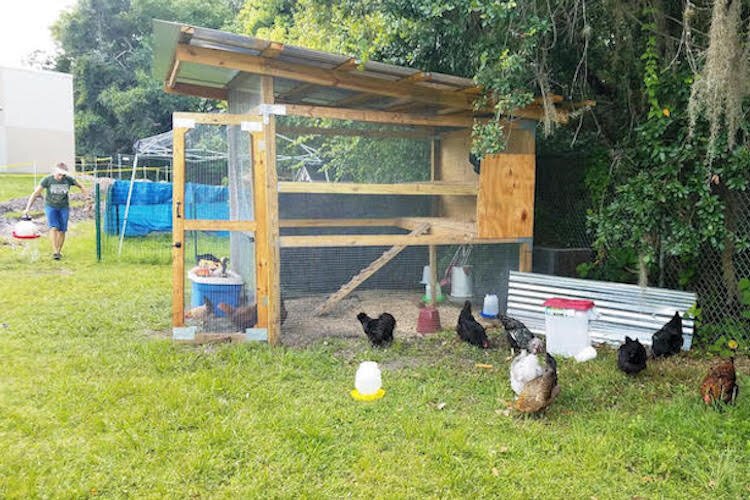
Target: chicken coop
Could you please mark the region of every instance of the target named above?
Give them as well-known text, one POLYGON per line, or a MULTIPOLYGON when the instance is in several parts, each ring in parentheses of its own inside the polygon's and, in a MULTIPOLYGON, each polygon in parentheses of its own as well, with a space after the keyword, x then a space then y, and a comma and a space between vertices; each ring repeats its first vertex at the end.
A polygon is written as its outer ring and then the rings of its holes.
MULTIPOLYGON (((227 114, 175 113, 173 121, 173 324, 176 334, 206 339, 215 334, 264 337, 274 344, 283 339, 325 335, 363 335, 355 316, 361 311, 374 315, 387 310, 396 316, 398 331, 414 331, 420 301, 438 304, 445 326, 453 323, 464 300, 475 299, 479 305, 484 293, 502 294, 507 270, 531 270, 535 175, 535 128, 544 111, 540 100, 511 114, 504 124, 508 142, 505 152, 476 161, 471 154, 471 130, 475 121, 492 117, 491 110, 475 109, 474 101, 482 93, 470 79, 352 58, 199 27, 156 21, 154 72, 166 92, 227 101, 227 114), (226 153, 227 161, 208 170, 187 160, 184 152, 195 147, 226 153)), ((558 118, 565 121, 566 111, 559 108, 558 118)))

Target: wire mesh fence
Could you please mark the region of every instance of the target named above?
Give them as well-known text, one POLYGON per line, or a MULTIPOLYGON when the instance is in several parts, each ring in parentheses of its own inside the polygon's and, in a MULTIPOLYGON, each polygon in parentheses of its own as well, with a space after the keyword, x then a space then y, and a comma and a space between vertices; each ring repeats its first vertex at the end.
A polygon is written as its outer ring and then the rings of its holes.
MULTIPOLYGON (((414 331, 421 299, 426 296, 421 272, 429 259, 426 245, 404 248, 337 301, 323 317, 313 314, 336 293, 390 250, 391 245, 300 247, 292 245, 281 248, 280 274, 285 317, 281 336, 302 339, 315 333, 339 336, 362 335, 354 318, 361 311, 375 314, 389 309, 398 311, 404 331, 414 331)), ((340 121, 279 117, 277 124, 277 174, 280 182, 317 183, 395 183, 428 181, 435 176, 434 130, 413 127, 378 126, 340 121)), ((130 166, 130 176, 136 171, 135 181, 100 175, 101 199, 100 207, 102 259, 167 264, 171 262, 171 165, 165 166, 157 178, 130 166)), ((576 265, 591 259, 592 234, 587 230, 587 211, 592 208, 584 182, 585 167, 568 159, 538 158, 535 213, 535 272, 576 275, 576 265), (547 257, 558 262, 569 259, 565 267, 543 267, 547 257)), ((251 151, 247 133, 232 132, 232 128, 199 126, 188 132, 186 166, 186 217, 252 221, 251 151)), ((654 272, 654 285, 697 292, 701 313, 698 342, 706 345, 728 334, 750 343, 746 314, 749 308, 742 295, 742 279, 750 276, 750 251, 740 245, 731 252, 707 250, 693 260, 664 258, 662 267, 654 272)), ((292 236, 409 234, 411 229, 392 224, 361 226, 337 224, 303 227, 289 223, 303 219, 400 219, 433 217, 455 207, 438 196, 337 194, 280 192, 278 196, 282 238, 292 236)), ((243 278, 238 305, 254 302, 253 233, 193 231, 186 242, 186 271, 200 265, 200 255, 229 259, 231 269, 243 278)), ((474 245, 469 261, 463 263, 473 279, 470 296, 479 307, 484 294, 497 293, 502 307, 506 293, 508 269, 518 269, 518 244, 474 245)), ((444 300, 440 307, 444 326, 449 326, 464 295, 451 294, 453 261, 460 247, 441 244, 438 248, 438 269, 444 300)), ((750 194, 735 192, 732 204, 737 235, 750 240, 750 194)), ((194 283, 186 274, 186 311, 203 305, 195 302, 194 283)), ((613 277, 596 276, 600 278, 635 282, 635 272, 613 277)), ((230 328, 225 320, 212 328, 230 328)))

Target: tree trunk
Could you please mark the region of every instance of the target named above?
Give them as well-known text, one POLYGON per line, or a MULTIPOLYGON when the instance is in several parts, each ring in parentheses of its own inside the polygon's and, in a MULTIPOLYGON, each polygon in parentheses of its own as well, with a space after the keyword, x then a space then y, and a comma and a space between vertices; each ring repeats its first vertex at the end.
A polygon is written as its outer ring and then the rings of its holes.
POLYGON ((646 257, 644 253, 640 253, 638 257, 638 285, 643 288, 648 287, 648 267, 646 261, 646 257))

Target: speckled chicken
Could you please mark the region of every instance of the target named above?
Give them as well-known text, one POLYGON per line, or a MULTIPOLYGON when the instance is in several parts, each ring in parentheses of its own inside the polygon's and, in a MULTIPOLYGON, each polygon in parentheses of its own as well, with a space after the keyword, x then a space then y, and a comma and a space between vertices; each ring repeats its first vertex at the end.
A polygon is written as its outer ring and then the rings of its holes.
POLYGON ((624 344, 619 347, 618 352, 618 367, 624 372, 629 375, 634 375, 646 368, 647 360, 647 353, 645 347, 640 343, 638 339, 633 340, 626 335, 624 344))
POLYGON ((728 359, 721 360, 713 365, 704 379, 700 388, 700 392, 703 399, 706 404, 710 404, 721 403, 730 404, 734 402, 738 394, 739 390, 737 383, 733 356, 728 359))
POLYGON ((514 351, 524 349, 528 351, 530 350, 529 344, 535 337, 531 331, 520 321, 514 318, 502 314, 498 314, 497 318, 500 322, 505 330, 507 339, 509 344, 514 351))
POLYGON ((548 352, 546 355, 546 366, 542 375, 527 383, 513 405, 515 409, 523 413, 532 414, 538 413, 543 411, 550 406, 560 392, 560 388, 558 382, 556 360, 548 352))
POLYGON ((669 322, 665 324, 662 328, 653 334, 652 339, 652 352, 655 357, 667 357, 679 353, 683 345, 682 326, 682 319, 677 311, 669 322))
POLYGON ((482 325, 478 323, 472 314, 471 307, 471 302, 466 300, 459 316, 456 329, 458 335, 462 340, 471 344, 485 349, 489 347, 489 343, 485 329, 482 325))
POLYGON ((512 360, 510 368, 510 381, 512 390, 519 396, 527 383, 543 375, 544 369, 539 360, 537 354, 543 350, 543 344, 539 339, 535 338, 529 343, 530 351, 524 350, 512 360))

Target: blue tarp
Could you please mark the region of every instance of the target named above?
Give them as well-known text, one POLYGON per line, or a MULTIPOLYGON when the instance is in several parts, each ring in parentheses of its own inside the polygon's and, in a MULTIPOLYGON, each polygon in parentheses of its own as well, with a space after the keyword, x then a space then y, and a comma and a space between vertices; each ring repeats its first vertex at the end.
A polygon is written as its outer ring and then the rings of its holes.
MULTIPOLYGON (((133 187, 125 236, 144 236, 152 232, 168 232, 172 230, 172 183, 141 182, 137 181, 133 187)), ((224 186, 216 186, 190 183, 186 183, 184 215, 186 219, 198 219, 229 220, 228 188, 224 186)), ((117 180, 111 186, 108 193, 105 220, 105 230, 107 234, 119 234, 123 225, 130 182, 117 180)))

